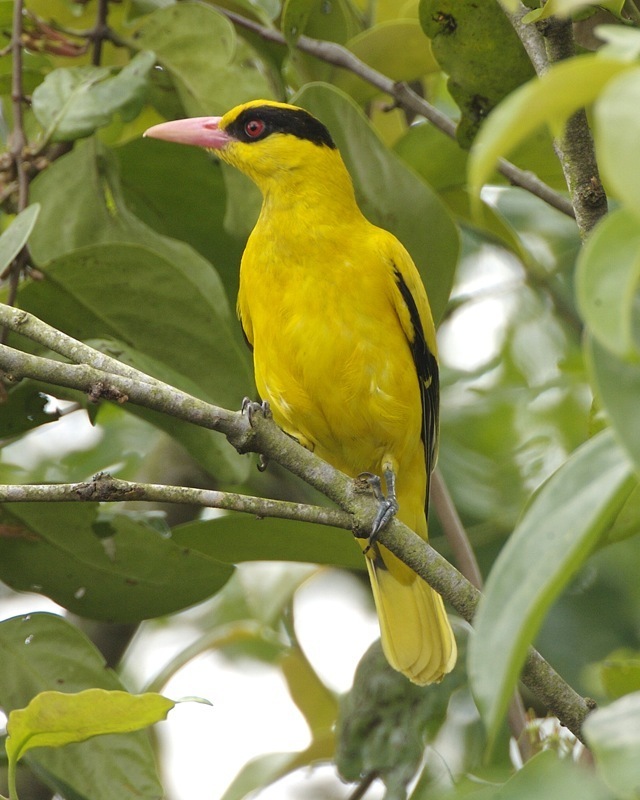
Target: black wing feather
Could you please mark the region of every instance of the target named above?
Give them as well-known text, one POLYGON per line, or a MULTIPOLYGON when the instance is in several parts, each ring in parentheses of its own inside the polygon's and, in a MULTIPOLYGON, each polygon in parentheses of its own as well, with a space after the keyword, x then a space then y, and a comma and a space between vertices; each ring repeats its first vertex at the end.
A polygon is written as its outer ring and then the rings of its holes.
MULTIPOLYGON (((422 405, 422 436, 425 452, 427 475, 428 477, 435 465, 439 424, 439 371, 437 359, 430 350, 426 341, 418 309, 412 294, 399 270, 394 267, 396 283, 409 312, 414 332, 413 340, 410 344, 413 358, 418 378, 422 405)), ((428 492, 427 494, 427 509, 428 507, 428 492)))

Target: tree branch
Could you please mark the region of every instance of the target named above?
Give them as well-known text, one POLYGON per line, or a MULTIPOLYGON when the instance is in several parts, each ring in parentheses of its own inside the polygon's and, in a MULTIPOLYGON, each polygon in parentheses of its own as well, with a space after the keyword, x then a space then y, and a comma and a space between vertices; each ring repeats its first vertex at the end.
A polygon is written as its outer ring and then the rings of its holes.
MULTIPOLYGON (((436 108, 421 97, 404 83, 398 83, 364 63, 345 47, 336 43, 317 39, 302 35, 296 40, 295 47, 325 62, 352 72, 384 93, 393 97, 397 105, 404 109, 423 116, 443 133, 451 138, 456 139, 456 127, 454 122, 436 108)), ((500 159, 498 169, 511 183, 528 191, 568 216, 574 216, 573 208, 569 201, 530 172, 521 169, 505 159, 500 159)), ((223 7, 213 6, 220 13, 224 15, 235 24, 253 32, 265 40, 288 47, 286 39, 279 31, 265 26, 223 7)))
POLYGON ((108 8, 109 0, 98 0, 96 19, 96 23, 91 33, 91 38, 93 39, 92 58, 92 65, 100 66, 102 58, 102 50, 105 39, 109 38, 109 29, 107 21, 108 17, 108 8))
MULTIPOLYGON (((12 35, 10 47, 12 58, 11 93, 13 120, 13 126, 11 137, 10 153, 17 184, 17 212, 24 210, 28 206, 29 183, 24 156, 26 144, 23 116, 23 104, 24 100, 23 91, 22 35, 23 27, 23 0, 14 0, 12 24, 12 35)), ((23 248, 0 278, 9 277, 9 289, 8 300, 11 305, 15 302, 20 276, 28 261, 28 250, 23 248)), ((1 341, 5 341, 6 331, 2 331, 1 341)))
MULTIPOLYGON (((88 364, 69 364, 23 353, 5 345, 0 345, 0 366, 13 380, 27 377, 83 391, 96 399, 104 398, 121 402, 132 402, 223 433, 239 452, 257 452, 275 461, 333 500, 350 519, 355 536, 367 537, 377 511, 377 505, 366 482, 354 481, 308 451, 277 427, 267 414, 233 412, 217 407, 147 376, 139 380, 129 375, 131 368, 122 366, 127 375, 118 374, 111 359, 107 359, 108 372, 88 364)), ((467 621, 472 622, 480 592, 428 544, 395 518, 379 535, 379 541, 439 592, 467 621)), ((587 701, 578 695, 535 650, 530 649, 523 673, 523 680, 568 728, 580 739, 582 722, 591 709, 587 701)), ((63 347, 78 356, 81 351, 97 364, 102 355, 64 335, 30 315, 25 318, 23 313, 0 305, 0 317, 52 349, 63 347)), ((323 508, 317 511, 325 523, 342 527, 346 517, 323 508)), ((85 485, 86 500, 97 500, 95 488, 102 484, 98 480, 85 485)), ((112 487, 126 496, 137 485, 116 481, 112 487)), ((239 510, 256 511, 247 498, 235 495, 239 510)), ((185 502, 194 502, 192 490, 172 487, 185 502)), ((149 499, 153 493, 170 491, 165 487, 146 486, 147 498, 138 495, 133 499, 149 499)), ((287 504, 289 511, 298 515, 297 504, 287 504)), ((63 493, 71 489, 67 486, 59 490, 63 493)), ((223 493, 209 493, 211 498, 223 493)), ((276 501, 264 501, 269 505, 276 501)))
POLYGON ((259 516, 310 522, 350 530, 353 526, 353 519, 350 514, 338 509, 256 497, 235 493, 171 485, 131 482, 115 478, 105 473, 98 473, 91 481, 65 484, 39 484, 17 485, 0 484, 0 503, 12 502, 154 502, 184 504, 248 513, 259 516))
MULTIPOLYGON (((595 225, 607 212, 607 198, 600 179, 593 141, 585 111, 581 110, 571 116, 567 122, 563 136, 554 141, 554 147, 562 168, 569 192, 576 222, 582 239, 587 237, 595 225)), ((521 3, 515 12, 505 11, 529 56, 538 76, 544 75, 553 64, 576 55, 571 18, 550 17, 536 24, 523 24, 522 17, 531 10, 521 3)))

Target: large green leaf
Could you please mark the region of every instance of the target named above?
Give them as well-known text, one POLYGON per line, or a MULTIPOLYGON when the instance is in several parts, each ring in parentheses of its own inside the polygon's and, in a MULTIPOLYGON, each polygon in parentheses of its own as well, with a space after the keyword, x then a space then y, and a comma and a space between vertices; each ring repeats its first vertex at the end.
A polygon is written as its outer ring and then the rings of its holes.
POLYGON ((569 116, 580 108, 593 102, 608 81, 629 68, 628 64, 615 58, 597 55, 585 55, 556 64, 540 78, 536 78, 513 92, 494 109, 481 128, 474 142, 469 165, 469 180, 470 190, 477 195, 485 182, 489 179, 500 157, 505 157, 542 125, 549 125, 555 132, 559 132, 569 116))
POLYGON ((353 178, 360 206, 370 220, 395 234, 406 247, 419 269, 428 292, 434 319, 439 320, 443 313, 452 287, 459 247, 458 233, 451 216, 432 189, 383 144, 360 110, 351 99, 331 86, 323 84, 309 84, 297 95, 294 102, 304 107, 324 122, 331 131, 353 178))
POLYGON ((4 504, 0 509, 0 517, 5 535, 0 538, 0 578, 15 590, 41 592, 78 615, 108 621, 133 622, 174 612, 210 597, 226 583, 234 570, 229 566, 178 545, 140 518, 119 514, 100 515, 99 505, 90 503, 4 504))
POLYGON ((636 215, 622 208, 612 212, 604 218, 591 235, 579 257, 576 273, 576 287, 578 303, 584 320, 597 341, 622 359, 640 354, 640 322, 638 310, 638 293, 640 289, 640 223, 636 215))
POLYGON ((57 69, 50 72, 33 93, 33 110, 38 120, 52 140, 69 141, 90 135, 97 129, 108 124, 117 112, 126 122, 133 119, 140 111, 146 99, 149 87, 148 77, 155 63, 155 53, 146 51, 138 54, 120 71, 114 76, 109 68, 89 66, 57 69))
MULTIPOLYGON (((179 146, 152 139, 137 139, 116 150, 121 178, 123 198, 127 206, 138 218, 158 232, 189 244, 205 258, 214 263, 224 283, 231 304, 235 304, 242 247, 242 241, 229 235, 224 226, 227 203, 227 195, 220 162, 200 148, 179 146)), ((232 320, 232 328, 240 330, 239 322, 232 320)))
MULTIPOLYGON (((35 613, 6 620, 0 624, 0 646, 3 668, 0 672, 0 704, 5 712, 24 707, 39 692, 50 690, 73 692, 95 687, 110 690, 121 690, 125 688, 112 670, 106 668, 104 658, 87 638, 62 618, 52 614, 35 613)), ((154 800, 164 795, 156 773, 153 753, 147 733, 138 732, 115 736, 106 736, 54 750, 41 749, 27 756, 27 760, 47 782, 64 796, 89 800, 154 800)))
POLYGON ((364 569, 364 562, 361 551, 348 531, 309 523, 271 518, 257 519, 246 514, 227 514, 212 520, 189 522, 173 529, 172 538, 177 544, 190 548, 227 563, 236 563, 249 560, 264 560, 306 562, 333 565, 354 569, 364 569))
MULTIPOLYGON (((163 375, 206 400, 235 409, 253 387, 247 350, 239 340, 238 324, 233 318, 226 292, 213 266, 186 244, 157 233, 131 214, 123 199, 116 165, 105 150, 91 140, 57 161, 33 183, 33 193, 42 203, 42 212, 31 239, 31 252, 38 266, 46 267, 46 279, 24 285, 18 298, 21 306, 78 339, 115 339, 159 364, 163 375), (62 196, 66 205, 62 219, 59 211, 62 196)), ((242 480, 249 467, 222 438, 203 434, 203 441, 209 441, 208 457, 202 448, 203 466, 225 480, 242 480)))
POLYGON ((258 63, 254 53, 238 41, 233 26, 226 17, 203 3, 185 2, 159 9, 143 18, 134 33, 131 42, 135 48, 153 50, 164 69, 169 73, 187 115, 192 116, 224 112, 233 106, 258 96, 272 97, 272 90, 263 66, 258 63))
MULTIPOLYGON (((137 366, 146 367, 157 377, 224 407, 237 408, 251 385, 247 379, 243 389, 238 389, 239 379, 245 377, 244 359, 237 359, 238 349, 227 328, 197 284, 197 273, 186 276, 180 266, 155 251, 135 244, 105 244, 81 248, 54 261, 47 269, 47 280, 25 286, 18 297, 21 306, 80 340, 109 337, 128 343, 122 348, 115 344, 105 349, 137 366)), ((222 435, 209 431, 200 431, 186 423, 163 417, 156 412, 145 411, 144 416, 176 437, 209 472, 224 480, 240 480, 249 468, 222 435)))
POLYGON ((604 407, 621 446, 633 460, 636 469, 640 474, 640 427, 638 423, 638 401, 640 397, 640 364, 636 361, 624 361, 602 346, 593 338, 587 338, 585 345, 585 352, 590 373, 597 395, 604 407))
POLYGON ((614 792, 616 797, 626 800, 633 800, 638 797, 638 787, 640 783, 640 762, 638 755, 640 744, 640 691, 623 697, 608 706, 591 713, 584 724, 585 737, 595 756, 598 771, 614 792))
POLYGON ((534 498, 493 566, 475 618, 475 633, 470 643, 469 672, 472 689, 491 738, 495 737, 513 691, 528 647, 534 639, 549 607, 584 562, 600 538, 606 533, 637 482, 630 462, 609 431, 604 431, 580 447, 542 487, 534 498))

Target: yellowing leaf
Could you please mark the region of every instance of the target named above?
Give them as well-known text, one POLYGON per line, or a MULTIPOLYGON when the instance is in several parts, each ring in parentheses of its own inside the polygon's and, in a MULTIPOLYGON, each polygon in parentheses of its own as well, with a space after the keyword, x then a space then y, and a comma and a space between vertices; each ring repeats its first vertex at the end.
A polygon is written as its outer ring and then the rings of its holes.
POLYGON ((174 706, 175 702, 155 693, 133 695, 123 691, 98 689, 89 689, 74 694, 51 691, 42 692, 34 697, 25 708, 12 711, 8 718, 6 748, 10 763, 15 769, 15 764, 27 751, 36 747, 57 747, 76 742, 81 742, 98 735, 133 732, 166 718, 167 714, 174 706))

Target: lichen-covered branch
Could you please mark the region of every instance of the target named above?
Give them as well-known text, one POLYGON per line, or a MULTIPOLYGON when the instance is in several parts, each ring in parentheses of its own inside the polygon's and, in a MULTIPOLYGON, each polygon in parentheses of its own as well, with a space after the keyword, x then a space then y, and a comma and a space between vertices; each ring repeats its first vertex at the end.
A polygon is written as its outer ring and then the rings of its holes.
MULTIPOLYGON (((120 403, 131 402, 223 433, 239 452, 257 452, 280 464, 334 501, 341 511, 333 513, 330 509, 307 507, 307 519, 344 528, 347 518, 356 536, 366 537, 378 510, 367 481, 354 481, 302 447, 275 425, 269 414, 255 409, 249 414, 222 409, 136 371, 123 365, 121 370, 111 358, 101 363, 102 354, 68 337, 36 318, 0 304, 0 320, 53 350, 62 349, 78 358, 85 357, 89 363, 66 363, 28 354, 0 344, 0 368, 10 380, 29 378, 86 392, 96 401, 104 399, 120 403)), ((439 592, 463 618, 471 623, 480 595, 478 589, 422 539, 395 518, 379 535, 379 541, 439 592)), ((7 501, 25 499, 63 499, 66 492, 75 492, 74 500, 170 499, 169 494, 176 492, 174 502, 199 502, 191 492, 198 491, 177 487, 132 484, 103 477, 79 486, 75 484, 54 488, 34 487, 29 497, 30 487, 5 487, 7 501)), ((531 650, 525 666, 524 677, 553 713, 580 738, 581 724, 591 707, 547 663, 536 651, 531 650)), ((276 501, 258 501, 238 495, 209 494, 209 499, 219 501, 226 507, 258 514, 276 501)), ((301 518, 299 505, 292 503, 279 507, 288 518, 301 518)))
MULTIPOLYGON (((568 119, 563 136, 554 141, 554 147, 562 168, 569 192, 576 222, 582 239, 586 238, 597 223, 608 211, 606 195, 600 179, 593 141, 585 110, 579 110, 568 119)), ((522 17, 531 10, 521 3, 514 13, 505 11, 528 54, 538 75, 544 75, 553 64, 575 55, 575 45, 571 18, 562 19, 553 16, 534 24, 523 24, 522 17)))

